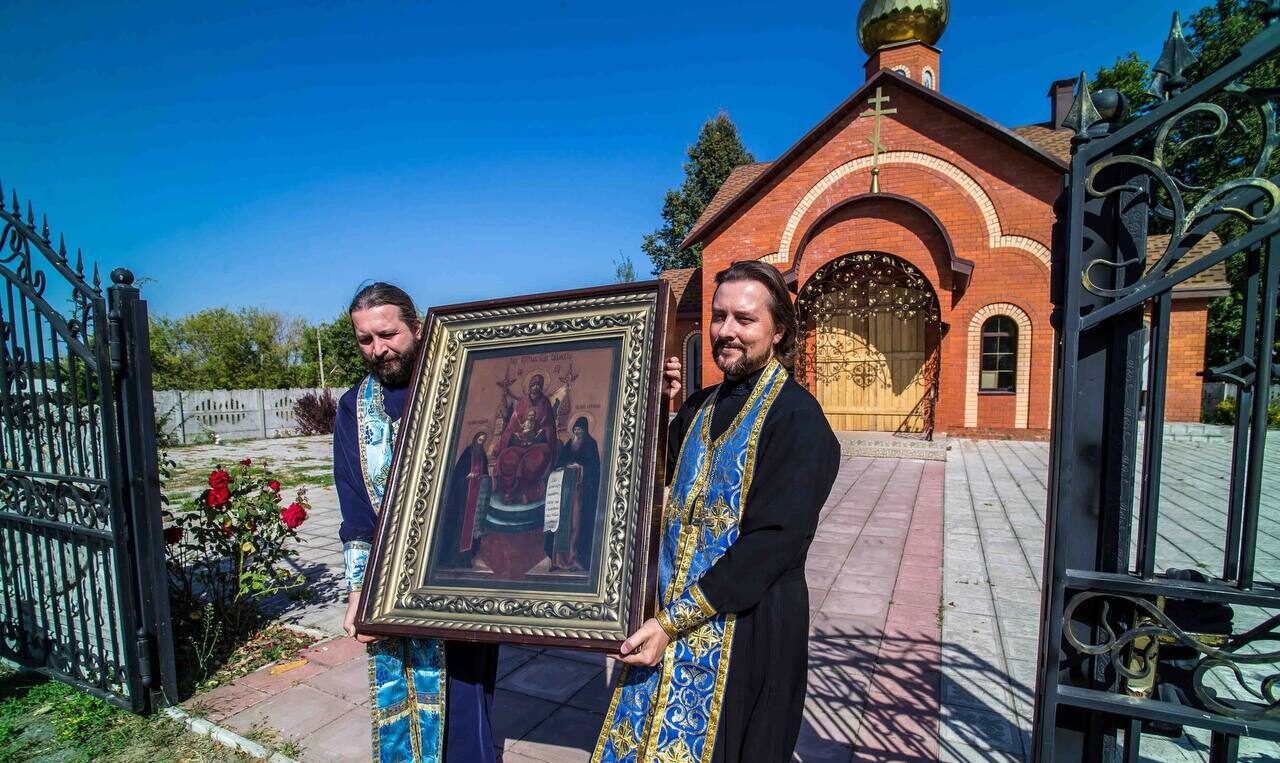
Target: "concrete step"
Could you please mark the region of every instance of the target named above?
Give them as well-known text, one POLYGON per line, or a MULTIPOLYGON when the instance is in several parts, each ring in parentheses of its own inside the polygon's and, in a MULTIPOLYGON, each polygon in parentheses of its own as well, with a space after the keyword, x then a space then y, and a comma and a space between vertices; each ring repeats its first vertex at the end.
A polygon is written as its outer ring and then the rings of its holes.
POLYGON ((943 461, 947 460, 948 446, 945 435, 936 436, 932 441, 925 440, 922 435, 912 434, 908 435, 874 432, 836 432, 837 438, 841 445, 842 455, 846 457, 898 458, 943 461))

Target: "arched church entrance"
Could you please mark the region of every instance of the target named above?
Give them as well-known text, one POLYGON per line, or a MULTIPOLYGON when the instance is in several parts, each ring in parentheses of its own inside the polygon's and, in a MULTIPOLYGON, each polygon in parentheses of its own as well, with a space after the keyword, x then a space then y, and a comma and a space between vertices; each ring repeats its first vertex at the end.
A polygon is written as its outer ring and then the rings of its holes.
POLYGON ((819 268, 798 292, 796 301, 801 329, 805 340, 797 373, 817 398, 834 429, 932 434, 937 396, 940 313, 938 297, 922 271, 899 257, 881 252, 859 252, 842 256, 819 268))

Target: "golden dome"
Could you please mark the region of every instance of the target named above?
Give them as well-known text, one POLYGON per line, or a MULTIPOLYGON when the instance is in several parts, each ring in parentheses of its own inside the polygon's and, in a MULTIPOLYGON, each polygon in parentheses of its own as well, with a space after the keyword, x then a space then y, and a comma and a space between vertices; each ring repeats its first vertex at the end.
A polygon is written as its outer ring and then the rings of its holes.
POLYGON ((943 35, 949 16, 949 0, 864 0, 858 15, 858 33, 861 46, 870 55, 883 46, 906 41, 917 40, 932 45, 943 35))

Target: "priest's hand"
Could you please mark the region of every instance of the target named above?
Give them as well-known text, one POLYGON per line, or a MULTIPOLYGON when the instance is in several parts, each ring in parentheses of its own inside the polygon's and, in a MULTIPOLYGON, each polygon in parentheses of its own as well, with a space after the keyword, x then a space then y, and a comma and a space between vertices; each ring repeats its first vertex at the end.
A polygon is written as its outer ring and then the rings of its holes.
POLYGON ((375 636, 357 633, 355 623, 360 601, 361 591, 350 591, 348 599, 348 606, 343 621, 343 629, 349 636, 354 637, 359 643, 371 643, 379 640, 379 637, 375 636))
POLYGON ((623 642, 619 657, 625 664, 641 666, 653 666, 659 663, 670 640, 667 634, 656 619, 650 618, 644 622, 640 628, 623 642))
POLYGON ((668 398, 674 398, 679 392, 682 386, 681 381, 681 376, 682 366, 678 357, 672 356, 666 360, 664 367, 664 377, 663 394, 668 398))

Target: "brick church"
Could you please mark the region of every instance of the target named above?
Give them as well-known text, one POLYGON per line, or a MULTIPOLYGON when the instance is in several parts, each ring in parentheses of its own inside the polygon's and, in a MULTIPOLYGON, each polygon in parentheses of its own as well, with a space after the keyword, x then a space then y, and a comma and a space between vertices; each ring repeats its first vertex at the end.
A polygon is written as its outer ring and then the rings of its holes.
MULTIPOLYGON (((759 259, 780 268, 794 294, 804 342, 795 377, 815 395, 836 430, 994 434, 1034 437, 1049 429, 1054 342, 1049 287, 1052 206, 1067 170, 1072 132, 1061 127, 1073 98, 1073 79, 1051 84, 1047 121, 1009 129, 944 96, 939 40, 949 14, 946 0, 865 0, 859 14, 859 38, 868 55, 865 83, 777 159, 736 167, 691 229, 682 246, 703 245, 703 268, 663 272, 677 299, 676 318, 668 331, 668 345, 683 351, 691 389, 720 381, 705 338, 716 272, 737 260, 759 259)), ((1220 266, 1175 289, 1167 404, 1169 420, 1199 421, 1208 300, 1228 293, 1225 273, 1220 266)), ((1168 242, 1151 241, 1154 252, 1168 242)))

